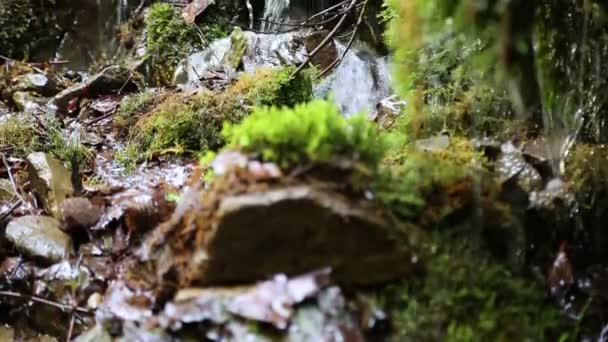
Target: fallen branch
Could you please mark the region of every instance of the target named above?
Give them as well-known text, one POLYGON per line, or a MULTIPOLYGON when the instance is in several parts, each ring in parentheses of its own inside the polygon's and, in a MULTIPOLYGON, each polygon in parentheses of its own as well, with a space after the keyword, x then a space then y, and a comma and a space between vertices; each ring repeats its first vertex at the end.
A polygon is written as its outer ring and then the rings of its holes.
POLYGON ((24 198, 20 195, 18 187, 14 178, 11 171, 10 166, 7 161, 5 157, 4 153, 2 153, 1 156, 3 162, 5 167, 6 167, 9 178, 12 185, 12 187, 16 197, 24 204, 26 204, 27 203, 24 198))
POLYGON ((352 0, 349 6, 338 22, 334 27, 314 50, 310 53, 305 62, 298 66, 298 68, 293 72, 291 76, 293 77, 303 70, 315 55, 332 39, 342 26, 347 18, 348 14, 356 4, 358 0, 352 0))
POLYGON ((66 305, 61 303, 49 300, 39 297, 31 295, 22 294, 17 292, 9 291, 0 291, 0 296, 10 297, 14 298, 25 299, 35 302, 48 305, 59 309, 65 312, 78 312, 86 314, 93 314, 92 311, 82 307, 66 305))
POLYGON ((327 72, 333 68, 338 66, 343 60, 350 49, 355 39, 359 28, 362 22, 363 17, 367 7, 368 0, 363 1, 363 7, 359 14, 358 19, 352 34, 347 45, 340 58, 338 58, 320 72, 315 78, 318 79, 324 76, 327 72))

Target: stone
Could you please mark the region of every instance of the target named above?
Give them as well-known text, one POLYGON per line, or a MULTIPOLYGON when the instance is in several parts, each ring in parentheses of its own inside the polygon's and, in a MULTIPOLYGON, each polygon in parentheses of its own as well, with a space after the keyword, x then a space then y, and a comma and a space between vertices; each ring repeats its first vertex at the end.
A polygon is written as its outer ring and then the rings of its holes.
POLYGON ((204 50, 192 54, 181 62, 176 69, 173 81, 177 84, 188 86, 197 86, 200 78, 221 66, 230 58, 236 61, 238 57, 228 57, 237 49, 242 54, 241 61, 244 72, 252 72, 261 67, 275 67, 291 65, 298 65, 304 62, 307 56, 301 34, 297 33, 289 33, 268 35, 246 31, 241 34, 235 34, 225 38, 214 41, 204 50), (234 48, 232 39, 236 39, 234 48), (238 40, 238 49, 235 47, 238 40))
POLYGON ((94 327, 88 331, 77 337, 73 342, 112 342, 113 340, 109 332, 101 325, 99 324, 94 327))
POLYGON ((29 113, 37 114, 41 114, 44 112, 44 108, 42 104, 44 102, 44 98, 41 98, 27 91, 18 91, 14 92, 11 99, 17 110, 29 113))
POLYGON ((56 83, 44 74, 40 73, 31 73, 18 76, 12 80, 13 84, 12 91, 30 91, 38 94, 44 96, 53 96, 58 92, 58 88, 56 83))
POLYGON ((229 52, 224 58, 225 63, 227 63, 232 69, 236 70, 241 65, 243 57, 247 50, 247 42, 245 38, 244 34, 240 27, 236 27, 233 31, 230 36, 231 47, 229 52))
POLYGON ((49 110, 54 113, 58 112, 62 113, 66 111, 69 103, 74 99, 81 97, 94 98, 98 96, 116 93, 121 89, 126 90, 133 88, 134 82, 133 72, 128 68, 121 66, 110 66, 81 83, 63 90, 48 102, 47 106, 49 110))
POLYGON ((61 219, 61 205, 66 198, 71 197, 75 193, 71 181, 70 172, 64 167, 60 161, 43 152, 35 152, 27 156, 27 169, 30 182, 32 186, 38 194, 46 210, 56 218, 61 219))
POLYGON ((59 221, 51 217, 45 216, 30 215, 17 218, 10 221, 6 229, 6 238, 27 255, 39 258, 48 262, 56 262, 60 261, 71 252, 71 238, 59 229, 59 221))
MULTIPOLYGON (((211 218, 196 217, 201 213, 201 208, 188 202, 183 205, 195 208, 190 211, 195 217, 192 223, 182 222, 185 227, 196 224, 203 235, 201 244, 187 251, 169 244, 169 254, 162 254, 163 261, 188 259, 186 267, 177 266, 178 277, 183 286, 195 285, 199 286, 244 283, 266 279, 273 274, 282 273, 293 275, 324 267, 330 267, 334 277, 339 283, 369 285, 393 280, 410 273, 417 268, 417 256, 412 247, 422 235, 417 227, 400 225, 371 201, 349 198, 337 192, 315 186, 305 185, 292 185, 261 191, 256 191, 235 195, 218 194, 219 201, 211 218)), ((163 270, 172 269, 161 264, 158 276, 163 277, 163 270)), ((184 211, 178 207, 175 212, 184 211)))

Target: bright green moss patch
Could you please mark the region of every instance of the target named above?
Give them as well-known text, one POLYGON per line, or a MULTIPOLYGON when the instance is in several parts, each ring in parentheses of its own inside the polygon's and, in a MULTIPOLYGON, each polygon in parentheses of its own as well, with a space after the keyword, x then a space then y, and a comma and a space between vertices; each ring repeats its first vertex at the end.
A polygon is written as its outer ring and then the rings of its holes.
POLYGON ((144 95, 140 98, 134 98, 132 103, 127 103, 119 117, 119 122, 128 123, 129 130, 127 150, 117 158, 124 163, 135 162, 157 155, 174 155, 193 154, 217 149, 224 145, 224 139, 221 133, 224 122, 237 123, 249 115, 254 107, 267 105, 288 106, 309 100, 312 92, 310 77, 306 74, 301 74, 294 78, 290 77, 293 67, 278 69, 262 69, 253 74, 244 74, 230 87, 220 93, 203 90, 196 93, 169 95, 145 113, 139 112, 140 106, 150 100, 144 95), (133 113, 138 113, 137 118, 133 119, 133 113))
POLYGON ((460 239, 454 240, 446 236, 428 248, 426 277, 409 279, 402 285, 393 287, 386 292, 386 298, 397 298, 392 304, 392 315, 398 341, 559 341, 561 333, 568 330, 568 326, 561 314, 545 298, 543 289, 536 284, 518 276, 477 250, 477 246, 468 245, 460 239))
POLYGON ((190 53, 198 49, 201 49, 209 44, 209 42, 215 39, 227 36, 226 30, 220 25, 211 23, 203 26, 198 29, 193 25, 189 25, 185 23, 179 11, 175 9, 172 5, 164 3, 156 3, 151 6, 145 19, 145 23, 147 30, 147 57, 153 67, 153 79, 156 84, 169 84, 172 78, 174 69, 180 61, 190 53))
POLYGON ((375 125, 360 116, 349 119, 345 119, 339 112, 335 105, 326 101, 316 100, 309 103, 299 105, 292 109, 271 107, 258 108, 240 124, 235 126, 229 125, 224 128, 224 135, 230 147, 249 153, 261 153, 263 160, 276 162, 283 166, 290 166, 312 162, 325 162, 337 157, 350 158, 364 163, 375 169, 383 155, 387 146, 384 137, 380 135, 375 125))

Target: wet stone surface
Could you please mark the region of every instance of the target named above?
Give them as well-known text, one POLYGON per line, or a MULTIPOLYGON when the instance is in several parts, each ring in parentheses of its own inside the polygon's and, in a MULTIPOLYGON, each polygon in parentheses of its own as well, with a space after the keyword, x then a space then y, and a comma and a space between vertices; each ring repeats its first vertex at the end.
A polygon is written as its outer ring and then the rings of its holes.
POLYGON ((56 262, 61 260, 71 252, 71 241, 70 237, 59 229, 59 221, 51 217, 39 216, 25 216, 11 220, 6 229, 6 238, 14 244, 16 248, 31 256, 39 258, 48 262, 56 262))

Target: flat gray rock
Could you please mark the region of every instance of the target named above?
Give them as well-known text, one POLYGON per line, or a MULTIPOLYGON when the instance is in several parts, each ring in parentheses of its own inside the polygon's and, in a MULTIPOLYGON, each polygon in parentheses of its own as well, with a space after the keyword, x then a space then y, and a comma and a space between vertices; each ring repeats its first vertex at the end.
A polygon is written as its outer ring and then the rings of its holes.
POLYGON ((49 262, 57 262, 63 259, 71 250, 71 238, 59 229, 60 222, 52 217, 44 216, 31 215, 17 218, 10 221, 6 229, 6 238, 16 246, 20 250, 29 256, 41 258, 49 262))

